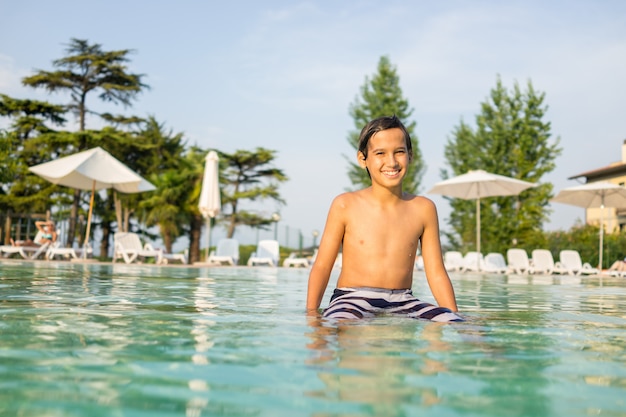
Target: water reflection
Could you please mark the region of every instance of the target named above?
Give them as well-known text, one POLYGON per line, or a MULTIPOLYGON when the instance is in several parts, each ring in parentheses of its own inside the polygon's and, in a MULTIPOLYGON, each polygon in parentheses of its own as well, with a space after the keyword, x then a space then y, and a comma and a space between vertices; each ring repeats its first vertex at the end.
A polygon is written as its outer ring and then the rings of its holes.
POLYGON ((311 331, 307 335, 311 341, 306 346, 314 352, 309 363, 318 367, 318 376, 325 386, 323 390, 309 391, 308 395, 334 401, 344 401, 356 403, 370 415, 400 416, 411 415, 409 411, 411 407, 429 408, 442 402, 437 385, 429 383, 432 377, 449 371, 446 364, 438 359, 439 353, 451 351, 452 346, 442 338, 444 326, 439 323, 416 323, 411 319, 383 318, 363 322, 334 323, 312 317, 309 321, 311 331))
POLYGON ((215 345, 211 339, 210 330, 216 323, 213 319, 215 315, 214 310, 217 306, 213 286, 215 282, 212 278, 198 278, 196 281, 196 287, 194 291, 194 303, 196 310, 199 314, 192 319, 193 325, 191 332, 195 341, 195 352, 192 357, 193 363, 200 365, 208 365, 209 361, 206 355, 207 351, 215 345))
MULTIPOLYGON (((475 276, 454 277, 459 305, 469 321, 451 325, 389 317, 354 323, 306 322, 304 310, 307 271, 276 268, 228 268, 202 269, 84 265, 41 263, 28 267, 0 265, 0 344, 2 351, 0 390, 0 415, 43 415, 33 410, 61 410, 57 414, 88 415, 323 415, 344 416, 365 415, 408 416, 424 414, 500 416, 622 414, 626 413, 626 280, 570 277, 475 276)), ((417 294, 429 293, 418 284, 417 294)))
MULTIPOLYGON (((625 330, 623 282, 613 294, 604 283, 598 292, 598 279, 589 285, 578 277, 548 276, 472 276, 454 283, 460 307, 468 319, 466 323, 446 325, 396 318, 377 318, 369 322, 347 323, 310 320, 307 347, 312 351, 308 362, 317 369, 318 377, 325 387, 308 394, 329 401, 348 401, 358 404, 367 415, 381 414, 396 416, 413 415, 411 410, 425 412, 436 409, 438 414, 462 414, 479 412, 484 416, 519 415, 552 415, 556 409, 571 414, 569 403, 576 398, 574 391, 580 388, 581 380, 573 375, 583 376, 584 384, 606 383, 620 385, 624 379, 618 371, 605 369, 603 373, 613 376, 599 379, 597 370, 572 368, 572 361, 582 360, 611 363, 624 352, 626 342, 623 336, 613 345, 607 342, 612 336, 607 330, 621 331, 625 330), (603 352, 606 356, 600 361, 594 358, 592 352, 603 352), (569 386, 573 391, 563 390, 562 386, 569 386)), ((602 409, 600 400, 587 400, 591 409, 602 409)), ((613 405, 607 407, 613 411, 620 408, 613 398, 613 405)))

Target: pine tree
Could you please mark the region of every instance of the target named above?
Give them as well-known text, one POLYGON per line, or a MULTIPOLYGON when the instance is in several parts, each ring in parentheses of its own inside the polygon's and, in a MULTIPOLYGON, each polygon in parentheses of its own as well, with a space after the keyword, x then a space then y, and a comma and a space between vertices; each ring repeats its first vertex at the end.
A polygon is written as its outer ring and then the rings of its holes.
POLYGON ((263 228, 272 224, 274 220, 249 211, 241 210, 240 203, 245 200, 253 200, 271 199, 280 204, 284 204, 284 200, 280 196, 278 189, 278 183, 289 180, 282 170, 268 166, 275 160, 275 151, 257 147, 254 151, 239 150, 232 154, 220 153, 220 160, 221 172, 220 181, 222 185, 222 204, 224 211, 222 216, 228 224, 227 238, 233 238, 237 225, 246 225, 252 227, 263 228))
MULTIPOLYGON (((87 107, 87 97, 92 93, 97 92, 100 99, 104 101, 129 106, 142 90, 150 87, 142 83, 143 75, 128 72, 125 64, 129 61, 128 56, 131 50, 104 51, 100 44, 91 44, 86 40, 72 38, 66 50, 68 55, 60 59, 53 61, 53 66, 58 69, 54 71, 39 70, 36 74, 21 79, 24 85, 36 88, 43 88, 50 92, 70 92, 71 101, 67 107, 77 114, 79 125, 79 132, 84 132, 86 128, 86 115, 93 112, 87 107)), ((76 223, 80 201, 80 190, 75 190, 69 227, 67 245, 71 246, 74 240, 76 223)), ((89 137, 84 135, 76 135, 75 152, 87 150, 89 143, 82 139, 89 137)))
MULTIPOLYGON (((481 252, 502 252, 515 245, 523 246, 535 238, 550 214, 547 207, 552 192, 553 184, 541 183, 542 177, 554 169, 556 156, 560 155, 559 138, 551 140, 550 123, 544 120, 547 108, 543 103, 546 95, 535 91, 530 80, 524 93, 516 82, 510 93, 498 78, 496 85, 485 102, 481 103, 481 113, 476 116, 476 128, 474 129, 463 121, 455 128, 445 147, 445 157, 451 171, 442 171, 444 178, 463 174, 472 169, 477 169, 526 181, 541 184, 513 197, 493 197, 481 199, 481 252)), ((451 199, 452 210, 448 222, 452 228, 453 233, 446 233, 448 240, 455 249, 466 250, 475 250, 476 223, 475 212, 475 201, 451 199)))
POLYGON ((361 96, 356 98, 354 102, 350 107, 350 114, 354 121, 355 130, 349 133, 348 141, 355 150, 355 154, 346 157, 349 163, 348 175, 354 188, 361 188, 371 186, 371 181, 366 172, 355 162, 359 136, 361 129, 370 121, 378 117, 396 115, 405 125, 412 139, 413 159, 404 182, 404 190, 411 193, 417 193, 425 170, 425 166, 418 143, 418 139, 415 133, 416 122, 409 119, 414 111, 410 107, 407 99, 403 97, 399 77, 396 69, 391 63, 388 57, 384 56, 379 59, 377 71, 372 78, 366 77, 365 82, 361 89, 361 96))

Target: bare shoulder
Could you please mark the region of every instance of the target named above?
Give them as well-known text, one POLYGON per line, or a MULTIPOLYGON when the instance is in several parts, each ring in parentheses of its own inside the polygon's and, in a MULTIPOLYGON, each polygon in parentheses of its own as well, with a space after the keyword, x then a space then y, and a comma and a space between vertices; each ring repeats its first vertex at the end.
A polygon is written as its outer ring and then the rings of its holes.
POLYGON ((334 199, 331 206, 334 209, 347 209, 363 199, 362 190, 357 191, 347 192, 337 195, 334 199))
POLYGON ((422 210, 436 210, 436 206, 432 200, 426 197, 405 193, 403 199, 410 202, 418 208, 422 210))

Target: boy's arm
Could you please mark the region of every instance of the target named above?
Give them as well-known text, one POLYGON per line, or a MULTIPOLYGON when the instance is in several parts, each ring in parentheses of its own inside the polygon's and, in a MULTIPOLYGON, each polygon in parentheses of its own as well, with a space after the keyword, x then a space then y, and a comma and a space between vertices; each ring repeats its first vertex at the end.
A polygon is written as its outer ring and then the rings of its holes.
POLYGON ((439 306, 446 307, 455 312, 458 311, 453 287, 444 264, 441 249, 440 236, 437 212, 434 203, 427 199, 423 209, 424 219, 424 230, 421 239, 421 249, 424 262, 424 270, 432 293, 439 306))
POLYGON ((320 243, 315 261, 311 269, 308 282, 307 301, 306 305, 307 315, 317 315, 325 291, 342 241, 345 228, 343 220, 343 214, 344 206, 337 198, 331 205, 323 234, 320 243))

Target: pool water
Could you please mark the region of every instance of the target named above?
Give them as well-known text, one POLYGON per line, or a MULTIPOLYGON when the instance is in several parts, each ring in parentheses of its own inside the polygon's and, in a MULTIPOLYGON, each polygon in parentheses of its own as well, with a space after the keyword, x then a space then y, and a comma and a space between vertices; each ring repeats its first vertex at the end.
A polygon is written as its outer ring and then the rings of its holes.
MULTIPOLYGON (((308 270, 276 268, 193 268, 39 262, 34 263, 0 262, 0 416, 439 416, 626 416, 626 279, 601 277, 474 275, 452 275, 459 305, 466 323, 442 324, 396 317, 380 317, 362 322, 338 324, 306 319, 304 311, 308 270)), ((414 293, 432 302, 422 272, 416 272, 414 293)), ((323 303, 327 304, 337 276, 334 272, 323 303)))

